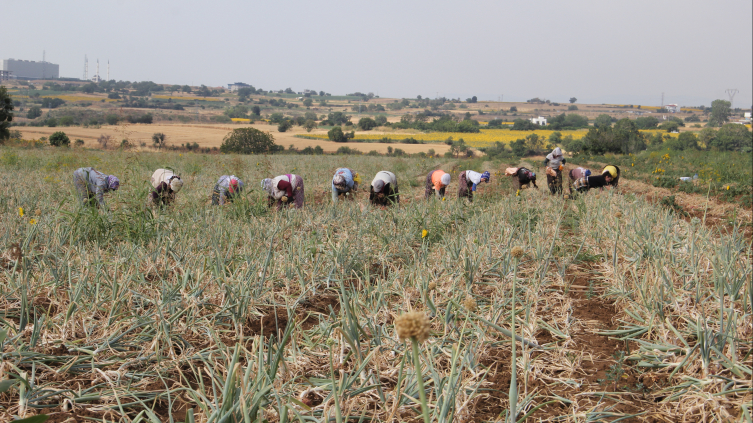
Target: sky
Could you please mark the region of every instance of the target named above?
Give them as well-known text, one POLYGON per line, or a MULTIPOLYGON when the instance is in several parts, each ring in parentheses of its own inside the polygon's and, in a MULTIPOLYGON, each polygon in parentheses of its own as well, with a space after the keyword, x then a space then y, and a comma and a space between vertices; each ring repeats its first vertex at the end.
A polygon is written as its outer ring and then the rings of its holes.
POLYGON ((177 84, 221 86, 240 81, 266 90, 311 89, 338 95, 359 91, 394 98, 441 97, 466 99, 474 95, 480 100, 524 101, 536 97, 562 103, 575 96, 579 103, 598 103, 660 105, 661 101, 688 106, 709 105, 714 99, 727 98, 726 89, 738 89, 733 106, 750 108, 753 103, 753 2, 749 0, 670 0, 466 1, 424 0, 340 1, 330 0, 278 1, 110 0, 1 0, 4 42, 0 44, 0 59, 41 60, 45 50, 47 61, 60 65, 60 77, 83 77, 85 54, 89 59, 89 76, 95 73, 96 59, 100 60, 100 75, 106 78, 106 64, 109 59, 112 79, 177 84))

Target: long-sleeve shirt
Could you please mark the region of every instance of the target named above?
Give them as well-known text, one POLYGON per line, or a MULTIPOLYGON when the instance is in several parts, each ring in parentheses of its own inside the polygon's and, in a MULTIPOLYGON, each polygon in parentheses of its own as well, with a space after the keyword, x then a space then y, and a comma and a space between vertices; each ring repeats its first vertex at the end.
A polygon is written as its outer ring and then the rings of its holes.
POLYGON ((152 186, 156 189, 162 182, 169 184, 172 177, 175 176, 174 172, 168 169, 157 169, 153 174, 151 178, 151 182, 152 186))
POLYGON ((345 178, 346 189, 340 192, 348 192, 353 188, 355 183, 354 180, 354 175, 352 170, 348 168, 340 168, 336 170, 336 171, 333 177, 333 183, 334 179, 337 175, 341 175, 345 178))
POLYGON ((557 170, 561 164, 567 163, 560 148, 556 147, 553 151, 546 156, 545 161, 545 165, 553 169, 557 170))
POLYGON ((103 194, 110 191, 108 184, 108 175, 106 175, 101 172, 97 171, 90 167, 77 169, 77 172, 81 172, 88 191, 94 194, 99 205, 103 207, 105 206, 104 198, 103 194))
POLYGON ((373 187, 377 181, 381 180, 384 184, 385 188, 388 185, 392 184, 393 186, 397 184, 396 177, 394 173, 387 171, 379 171, 375 176, 371 184, 373 187))
POLYGON ((466 177, 472 184, 471 190, 476 192, 477 185, 481 183, 481 180, 482 174, 471 170, 467 170, 466 173, 466 177))
POLYGON ((272 197, 276 200, 280 200, 284 196, 291 198, 293 194, 293 187, 296 181, 296 175, 281 175, 272 179, 272 197))
POLYGON ((446 174, 447 173, 441 170, 435 170, 432 175, 431 180, 431 181, 434 186, 434 188, 438 194, 441 189, 446 187, 446 185, 442 184, 441 179, 444 174, 446 174))

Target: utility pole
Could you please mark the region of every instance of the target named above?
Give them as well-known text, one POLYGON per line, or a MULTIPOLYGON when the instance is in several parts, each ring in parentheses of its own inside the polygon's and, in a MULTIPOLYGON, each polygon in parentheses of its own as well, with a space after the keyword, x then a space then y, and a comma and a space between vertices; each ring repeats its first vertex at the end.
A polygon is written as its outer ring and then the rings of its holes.
POLYGON ((661 99, 661 109, 665 108, 664 107, 664 92, 662 92, 661 99))
POLYGON ((725 92, 727 93, 730 99, 730 108, 733 109, 733 101, 734 97, 739 91, 736 89, 727 89, 725 92))

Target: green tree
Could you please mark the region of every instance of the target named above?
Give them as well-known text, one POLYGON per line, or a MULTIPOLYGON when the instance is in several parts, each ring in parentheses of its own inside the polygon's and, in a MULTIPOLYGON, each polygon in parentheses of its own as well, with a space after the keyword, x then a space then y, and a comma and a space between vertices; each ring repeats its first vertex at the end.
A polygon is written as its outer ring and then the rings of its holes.
POLYGON ((388 122, 387 117, 384 115, 378 115, 380 116, 376 116, 375 119, 374 119, 378 127, 379 126, 383 126, 387 124, 388 122))
POLYGON ((753 146, 753 133, 743 125, 732 123, 727 123, 718 130, 715 137, 707 144, 707 148, 720 151, 738 151, 750 153, 753 146))
POLYGON ((199 89, 200 90, 197 90, 196 94, 202 97, 205 97, 212 96, 212 93, 209 89, 209 88, 202 84, 199 89))
POLYGON ((166 139, 166 135, 163 133, 154 133, 152 137, 153 145, 159 149, 160 149, 165 146, 166 139))
POLYGON ((515 156, 522 157, 528 153, 529 149, 526 144, 525 139, 520 138, 510 144, 512 151, 515 156))
POLYGON ((344 133, 343 132, 341 127, 337 126, 334 127, 328 131, 328 137, 331 141, 338 142, 346 142, 347 140, 344 133))
POLYGON ((717 135, 717 131, 712 128, 704 128, 698 133, 699 141, 704 145, 701 145, 707 149, 710 149, 710 145, 714 144, 714 140, 717 135))
POLYGON ((607 114, 601 114, 595 119, 594 123, 594 127, 598 129, 601 129, 610 128, 612 124, 612 117, 607 114))
POLYGON ((303 105, 306 107, 311 107, 313 104, 313 100, 311 98, 307 98, 303 101, 303 105))
POLYGON ((658 128, 662 130, 664 130, 669 133, 678 131, 680 125, 677 122, 673 121, 668 121, 661 123, 658 128))
POLYGON ((569 101, 571 104, 576 102, 577 100, 577 98, 573 97, 572 96, 569 100, 569 101))
POLYGON ((192 92, 192 88, 189 86, 187 85, 185 85, 181 87, 181 91, 185 93, 190 93, 192 92))
POLYGON ((557 131, 554 131, 549 137, 548 139, 549 143, 555 146, 561 144, 562 142, 562 136, 561 132, 557 131))
POLYGON ((0 141, 4 141, 10 137, 10 131, 8 129, 13 118, 14 105, 11 97, 4 86, 0 86, 0 141))
POLYGON ((38 106, 32 106, 27 112, 26 118, 30 119, 34 119, 41 116, 42 115, 42 111, 40 107, 38 106))
POLYGON ((715 127, 719 127, 723 125, 728 122, 731 114, 731 102, 719 99, 712 102, 711 110, 711 114, 708 120, 708 126, 715 127))
POLYGON ((469 103, 477 103, 477 96, 472 96, 472 97, 467 99, 466 101, 469 103))
POLYGON ((698 137, 694 133, 690 132, 683 132, 677 138, 673 137, 666 141, 665 144, 668 148, 679 151, 692 149, 697 150, 699 149, 698 142, 698 137))
POLYGON ((365 131, 371 130, 372 129, 378 126, 375 120, 369 117, 365 117, 360 119, 358 123, 358 127, 365 131))
POLYGON ((573 105, 568 106, 568 111, 573 111, 578 110, 578 107, 577 106, 573 104, 573 105))
POLYGON ((285 132, 291 128, 292 128, 293 124, 292 123, 289 119, 285 119, 279 123, 278 127, 278 131, 281 132, 285 132))
POLYGON ((175 92, 181 90, 181 86, 179 85, 171 85, 168 89, 171 95, 175 92))
POLYGON ((50 145, 57 147, 62 146, 68 147, 70 144, 70 139, 65 133, 61 131, 57 131, 50 135, 49 140, 50 145))
POLYGON ((261 131, 254 128, 239 128, 234 130, 226 135, 220 148, 221 153, 258 154, 273 153, 282 149, 282 147, 278 146, 274 143, 274 138, 270 133, 261 131))
POLYGON ((308 132, 312 132, 310 131, 317 127, 317 125, 315 121, 311 119, 307 119, 302 126, 308 132))
POLYGON ((261 116, 260 115, 261 110, 259 106, 253 106, 252 109, 252 113, 257 116, 261 116))
POLYGON ((639 117, 634 121, 638 129, 650 129, 655 128, 659 125, 659 121, 656 117, 650 116, 644 117, 639 117))

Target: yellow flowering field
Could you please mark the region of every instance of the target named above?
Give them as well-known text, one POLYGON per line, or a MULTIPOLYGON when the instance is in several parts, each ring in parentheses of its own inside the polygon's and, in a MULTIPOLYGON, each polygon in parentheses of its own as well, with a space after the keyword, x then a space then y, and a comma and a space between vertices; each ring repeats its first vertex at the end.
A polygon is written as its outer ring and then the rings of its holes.
POLYGON ((234 122, 250 122, 250 119, 246 118, 232 118, 230 119, 234 122))
MULTIPOLYGON (((357 133, 353 141, 359 141, 372 142, 381 140, 386 138, 395 141, 399 141, 407 138, 411 138, 425 142, 441 142, 447 140, 450 136, 454 140, 458 140, 462 138, 469 146, 477 148, 490 146, 498 141, 504 144, 508 144, 520 138, 525 138, 533 133, 537 134, 540 138, 548 139, 551 134, 557 131, 549 130, 521 131, 501 129, 481 129, 479 133, 441 132, 420 133, 416 134, 394 133, 357 133)), ((576 139, 581 139, 587 132, 586 128, 581 130, 567 130, 559 131, 564 138, 569 135, 576 139)), ((297 135, 302 138, 328 140, 327 133, 321 133, 319 134, 313 134, 297 135)), ((666 132, 658 129, 656 130, 640 130, 644 135, 649 136, 656 132, 666 132)), ((675 137, 676 134, 669 134, 675 137)))

